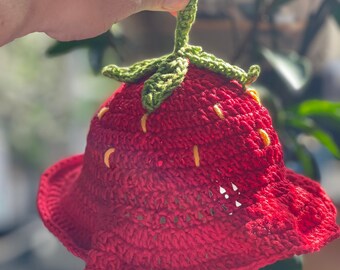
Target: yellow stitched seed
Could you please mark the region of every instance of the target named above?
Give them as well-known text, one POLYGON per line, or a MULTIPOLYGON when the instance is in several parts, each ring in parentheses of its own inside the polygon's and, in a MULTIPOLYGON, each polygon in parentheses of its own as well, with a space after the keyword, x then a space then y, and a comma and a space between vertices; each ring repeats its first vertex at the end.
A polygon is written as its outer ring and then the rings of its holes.
POLYGON ((266 147, 270 145, 271 143, 271 142, 270 138, 268 134, 265 130, 261 129, 258 130, 258 131, 265 146, 266 147))
POLYGON ((219 104, 217 104, 213 106, 215 112, 220 119, 224 120, 225 118, 219 104))
POLYGON ((102 109, 98 112, 97 116, 100 121, 102 118, 105 114, 105 113, 109 111, 109 108, 108 107, 105 107, 101 108, 102 109))
POLYGON ((196 144, 193 148, 194 159, 196 167, 199 167, 200 165, 200 161, 199 150, 197 145, 196 144))
POLYGON ((144 114, 142 118, 141 119, 141 126, 144 133, 148 132, 147 131, 146 122, 147 122, 148 114, 144 114))
POLYGON ((109 159, 112 153, 113 154, 115 152, 115 148, 111 148, 107 150, 104 155, 104 162, 107 167, 110 168, 110 164, 109 159))
POLYGON ((261 101, 257 91, 253 89, 249 89, 245 92, 248 94, 258 103, 261 104, 261 101))

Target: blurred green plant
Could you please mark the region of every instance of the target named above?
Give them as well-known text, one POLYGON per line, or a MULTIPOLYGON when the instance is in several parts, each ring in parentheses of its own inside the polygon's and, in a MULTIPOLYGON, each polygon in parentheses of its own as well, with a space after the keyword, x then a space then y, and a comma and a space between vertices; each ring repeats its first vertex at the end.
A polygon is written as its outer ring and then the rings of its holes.
POLYGON ((262 48, 260 52, 264 58, 283 81, 288 89, 294 92, 298 92, 305 88, 312 76, 312 70, 310 61, 294 52, 284 54, 279 52, 275 52, 267 48, 262 48))
POLYGON ((334 17, 337 21, 340 26, 340 1, 338 0, 334 0, 332 1, 332 5, 331 7, 332 13, 334 17))
POLYGON ((62 55, 70 52, 77 49, 88 49, 89 53, 89 62, 92 69, 95 74, 98 74, 104 66, 103 62, 106 49, 112 49, 117 61, 122 61, 122 56, 119 49, 126 41, 124 36, 119 26, 120 25, 114 25, 111 29, 104 33, 96 37, 83 40, 64 42, 57 41, 52 45, 48 49, 46 53, 48 57, 53 57, 62 55))
POLYGON ((301 270, 303 269, 302 258, 297 256, 294 256, 293 258, 286 260, 276 262, 276 263, 263 268, 260 270, 301 270))

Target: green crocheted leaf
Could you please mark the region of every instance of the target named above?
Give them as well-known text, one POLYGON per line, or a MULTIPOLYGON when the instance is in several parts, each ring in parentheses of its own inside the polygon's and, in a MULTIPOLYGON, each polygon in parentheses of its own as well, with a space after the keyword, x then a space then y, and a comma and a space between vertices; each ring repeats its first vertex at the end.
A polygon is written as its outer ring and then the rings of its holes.
POLYGON ((247 74, 243 69, 242 69, 237 66, 227 63, 223 60, 218 58, 211 54, 205 52, 199 49, 199 47, 195 47, 195 48, 187 53, 187 57, 189 58, 192 63, 198 67, 205 68, 214 72, 225 76, 228 78, 234 79, 241 83, 242 85, 246 85, 256 81, 256 80, 260 73, 260 68, 256 65, 251 66, 247 74))
POLYGON ((158 58, 150 59, 135 63, 135 64, 129 67, 122 67, 122 68, 115 65, 111 65, 104 67, 103 72, 102 70, 103 75, 121 82, 126 82, 131 83, 136 82, 147 75, 151 74, 157 70, 158 66, 166 57, 161 57, 163 58, 158 58))
POLYGON ((170 96, 175 88, 177 88, 183 81, 188 70, 188 66, 189 64, 187 58, 179 57, 175 59, 169 58, 160 65, 158 71, 153 75, 145 82, 144 87, 142 94, 142 102, 144 107, 149 113, 152 112, 160 106, 164 100, 170 96))
POLYGON ((178 51, 186 45, 188 44, 189 40, 189 33, 195 20, 197 11, 197 6, 198 0, 191 0, 188 4, 186 8, 184 10, 180 11, 177 17, 177 21, 175 35, 175 44, 174 51, 176 52, 178 51))

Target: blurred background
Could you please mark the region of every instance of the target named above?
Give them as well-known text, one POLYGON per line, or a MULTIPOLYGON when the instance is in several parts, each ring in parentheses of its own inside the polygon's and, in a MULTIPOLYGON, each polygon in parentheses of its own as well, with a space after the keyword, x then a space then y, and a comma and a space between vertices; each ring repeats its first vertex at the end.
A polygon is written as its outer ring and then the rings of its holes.
MULTIPOLYGON (((108 64, 128 65, 139 60, 169 53, 172 49, 175 18, 166 13, 144 12, 135 15, 114 26, 110 31, 98 37, 80 42, 58 42, 40 34, 32 34, 0 48, 0 250, 0 270, 63 270, 67 269, 80 270, 85 266, 82 262, 68 253, 43 226, 37 215, 35 199, 40 175, 46 167, 64 157, 83 152, 89 122, 98 106, 117 88, 118 83, 99 74, 102 67, 108 64)), ((200 0, 198 18, 191 35, 191 43, 203 46, 206 51, 246 69, 253 63, 261 64, 263 72, 256 86, 265 105, 269 109, 283 145, 287 166, 320 182, 337 205, 340 205, 340 36, 340 0, 200 0)), ((304 269, 311 270, 323 269, 327 270, 340 269, 340 245, 339 240, 317 254, 304 258, 304 269)), ((295 258, 264 269, 301 270, 300 258, 295 258)))

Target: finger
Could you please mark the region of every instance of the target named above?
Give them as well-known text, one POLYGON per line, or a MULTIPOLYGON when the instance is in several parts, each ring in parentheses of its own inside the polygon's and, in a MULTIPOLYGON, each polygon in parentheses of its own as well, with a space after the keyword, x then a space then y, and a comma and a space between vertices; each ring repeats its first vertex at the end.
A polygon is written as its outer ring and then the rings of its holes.
POLYGON ((162 4, 162 6, 165 10, 172 11, 176 11, 186 8, 184 7, 188 4, 189 0, 164 0, 162 4))
POLYGON ((189 2, 189 0, 146 0, 142 1, 142 9, 147 10, 153 10, 164 11, 173 12, 178 11, 185 8, 186 6, 189 2))

